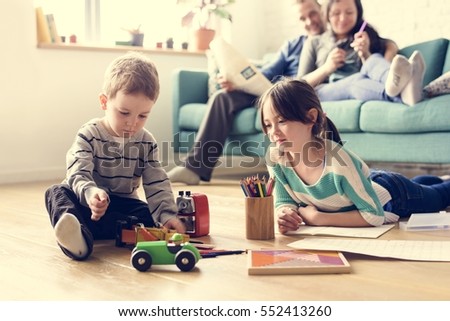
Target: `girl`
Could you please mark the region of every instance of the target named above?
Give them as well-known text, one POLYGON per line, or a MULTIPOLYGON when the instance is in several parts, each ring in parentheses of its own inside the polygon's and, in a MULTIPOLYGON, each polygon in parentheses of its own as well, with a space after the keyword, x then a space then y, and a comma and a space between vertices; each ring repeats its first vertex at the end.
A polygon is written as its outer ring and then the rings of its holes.
POLYGON ((278 220, 279 232, 284 233, 295 230, 302 224, 312 225, 360 227, 367 226, 377 226, 387 222, 397 221, 399 217, 407 217, 412 213, 440 211, 450 205, 450 182, 434 176, 423 176, 411 180, 399 174, 385 171, 370 171, 367 165, 357 156, 340 144, 339 134, 328 126, 333 124, 324 114, 318 98, 313 88, 304 81, 285 79, 272 86, 259 100, 259 104, 263 131, 275 146, 271 151, 268 166, 269 173, 277 180, 275 192, 275 204, 278 220))
POLYGON ((398 47, 391 41, 380 37, 375 29, 365 23, 363 19, 363 8, 360 0, 330 0, 324 6, 325 16, 331 28, 323 34, 309 39, 306 43, 299 64, 298 78, 304 79, 316 88, 319 98, 323 101, 351 99, 367 100, 381 100, 404 103, 409 105, 413 105, 421 100, 422 87, 425 65, 423 58, 418 51, 412 54, 409 60, 403 56, 397 55, 398 47))

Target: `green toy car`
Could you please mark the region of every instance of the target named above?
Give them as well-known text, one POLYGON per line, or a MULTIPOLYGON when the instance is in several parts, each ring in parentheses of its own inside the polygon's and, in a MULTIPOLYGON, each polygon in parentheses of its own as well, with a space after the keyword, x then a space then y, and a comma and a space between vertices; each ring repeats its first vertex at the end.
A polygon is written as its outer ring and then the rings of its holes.
POLYGON ((169 241, 148 241, 138 242, 132 252, 131 257, 131 265, 139 271, 143 272, 148 270, 153 265, 162 265, 175 264, 181 271, 186 272, 192 270, 201 257, 198 249, 188 242, 182 244, 183 237, 181 234, 175 233, 169 241))

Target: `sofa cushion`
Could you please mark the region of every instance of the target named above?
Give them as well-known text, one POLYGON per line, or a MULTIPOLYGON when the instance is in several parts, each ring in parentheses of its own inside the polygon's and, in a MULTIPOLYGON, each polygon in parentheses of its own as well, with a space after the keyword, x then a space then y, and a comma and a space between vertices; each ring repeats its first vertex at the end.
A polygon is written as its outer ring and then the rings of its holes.
POLYGON ((193 130, 197 131, 203 119, 207 106, 207 104, 201 103, 191 103, 182 106, 179 111, 179 118, 178 120, 180 130, 193 130))
POLYGON ((442 74, 443 72, 443 74, 450 71, 450 40, 449 43, 447 50, 445 61, 443 68, 442 74))
POLYGON ((340 132, 360 132, 360 126, 359 122, 360 114, 360 109, 363 102, 358 100, 345 100, 341 101, 332 101, 322 102, 322 107, 323 109, 336 126, 340 132))
MULTIPOLYGON (((426 85, 435 79, 439 77, 443 73, 444 69, 444 65, 448 56, 447 51, 449 40, 442 38, 424 42, 408 46, 399 50, 399 54, 401 54, 408 58, 410 57, 415 50, 419 50, 423 56, 425 61, 426 69, 423 82, 423 85, 426 85)), ((448 61, 445 67, 448 68, 448 61)))
POLYGON ((425 100, 411 107, 403 104, 381 101, 367 101, 361 108, 360 126, 362 131, 378 133, 410 133, 450 131, 450 108, 449 103, 450 95, 444 95, 425 100))
POLYGON ((261 133, 261 128, 257 129, 256 125, 258 122, 259 117, 257 114, 259 109, 252 107, 246 108, 237 113, 236 117, 233 123, 230 135, 241 135, 261 133))

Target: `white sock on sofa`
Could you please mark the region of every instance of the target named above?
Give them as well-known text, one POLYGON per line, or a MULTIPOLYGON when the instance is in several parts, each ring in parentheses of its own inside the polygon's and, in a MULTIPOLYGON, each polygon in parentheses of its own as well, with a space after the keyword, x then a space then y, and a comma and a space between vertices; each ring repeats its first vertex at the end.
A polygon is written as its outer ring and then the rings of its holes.
POLYGON ((88 251, 88 247, 84 238, 81 231, 81 226, 79 221, 74 215, 69 213, 64 213, 58 221, 54 228, 56 238, 58 243, 73 254, 73 255, 81 257, 85 255, 88 251))
POLYGON ((412 76, 412 65, 404 56, 400 55, 396 55, 392 61, 387 78, 385 85, 385 90, 387 95, 391 97, 395 97, 399 95, 406 85, 410 80, 412 76))
POLYGON ((190 170, 184 167, 179 166, 174 168, 167 173, 170 181, 173 183, 178 182, 184 183, 188 185, 198 185, 200 182, 200 178, 197 174, 190 170))
POLYGON ((423 56, 418 50, 414 51, 409 60, 412 65, 412 76, 410 80, 402 91, 401 94, 401 98, 404 104, 412 106, 419 102, 423 99, 423 81, 425 70, 425 62, 423 56))

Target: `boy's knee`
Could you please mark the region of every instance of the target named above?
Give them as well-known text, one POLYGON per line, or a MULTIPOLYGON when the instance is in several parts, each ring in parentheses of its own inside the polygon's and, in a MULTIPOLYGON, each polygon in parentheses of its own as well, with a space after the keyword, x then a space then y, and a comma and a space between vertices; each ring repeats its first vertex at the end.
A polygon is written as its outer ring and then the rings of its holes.
POLYGON ((47 189, 45 193, 45 197, 46 199, 50 198, 55 195, 57 195, 73 193, 70 188, 67 184, 54 184, 47 189))

